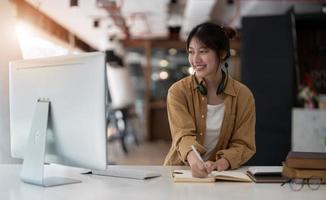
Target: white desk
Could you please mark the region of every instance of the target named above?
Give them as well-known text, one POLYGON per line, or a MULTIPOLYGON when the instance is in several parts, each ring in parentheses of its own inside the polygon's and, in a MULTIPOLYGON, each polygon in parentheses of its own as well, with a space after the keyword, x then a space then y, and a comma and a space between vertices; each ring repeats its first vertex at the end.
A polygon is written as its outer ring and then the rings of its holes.
POLYGON ((131 167, 151 169, 162 173, 161 177, 148 180, 139 180, 79 174, 79 173, 86 170, 71 168, 55 165, 47 166, 47 174, 65 176, 79 179, 83 181, 82 183, 46 188, 23 183, 19 178, 21 165, 0 165, 0 200, 63 200, 67 199, 72 200, 82 200, 87 199, 102 200, 117 200, 124 199, 133 200, 137 199, 146 200, 155 200, 160 199, 164 200, 183 199, 196 199, 200 200, 204 199, 243 200, 293 200, 326 200, 326 185, 322 185, 317 191, 312 191, 306 185, 300 192, 292 192, 288 185, 281 187, 280 184, 263 184, 247 183, 227 182, 205 183, 174 183, 171 178, 171 172, 172 168, 160 166, 122 166, 126 168, 131 167))

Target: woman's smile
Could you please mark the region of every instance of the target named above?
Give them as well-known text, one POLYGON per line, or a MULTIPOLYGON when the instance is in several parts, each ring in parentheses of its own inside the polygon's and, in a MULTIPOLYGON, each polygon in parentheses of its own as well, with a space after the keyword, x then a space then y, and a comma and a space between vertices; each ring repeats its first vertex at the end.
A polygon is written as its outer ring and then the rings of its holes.
POLYGON ((195 64, 194 67, 196 72, 204 70, 207 66, 206 64, 195 64))

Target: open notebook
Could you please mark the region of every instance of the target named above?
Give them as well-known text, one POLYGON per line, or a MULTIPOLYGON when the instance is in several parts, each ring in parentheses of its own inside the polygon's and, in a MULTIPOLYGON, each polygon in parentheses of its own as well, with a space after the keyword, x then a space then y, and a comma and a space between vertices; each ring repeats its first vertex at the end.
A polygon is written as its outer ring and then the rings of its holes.
POLYGON ((191 170, 174 170, 172 174, 174 182, 194 182, 201 183, 214 182, 217 180, 233 181, 240 182, 252 182, 250 178, 244 173, 236 171, 224 171, 220 172, 216 171, 211 172, 208 177, 204 178, 196 178, 192 176, 191 170))

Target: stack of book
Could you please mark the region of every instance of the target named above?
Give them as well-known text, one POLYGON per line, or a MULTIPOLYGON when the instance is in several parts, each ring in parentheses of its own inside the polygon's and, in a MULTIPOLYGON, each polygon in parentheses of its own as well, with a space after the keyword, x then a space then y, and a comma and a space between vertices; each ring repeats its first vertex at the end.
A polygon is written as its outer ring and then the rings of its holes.
POLYGON ((322 183, 326 183, 326 153, 308 152, 296 152, 292 151, 288 153, 286 160, 283 164, 283 169, 282 174, 287 177, 290 178, 304 178, 319 177, 322 179, 322 183))

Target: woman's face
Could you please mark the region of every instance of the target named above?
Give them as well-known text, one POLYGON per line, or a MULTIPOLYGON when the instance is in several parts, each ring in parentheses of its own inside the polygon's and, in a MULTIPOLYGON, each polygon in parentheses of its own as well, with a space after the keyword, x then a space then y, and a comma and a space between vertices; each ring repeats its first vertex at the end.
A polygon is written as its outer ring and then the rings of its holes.
POLYGON ((189 45, 188 54, 188 60, 191 65, 194 69, 196 73, 196 76, 203 78, 212 75, 216 76, 217 71, 219 64, 219 59, 216 52, 212 49, 210 49, 203 44, 196 38, 192 38, 189 45))

